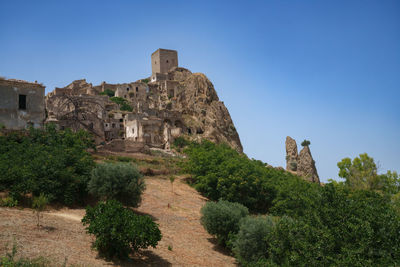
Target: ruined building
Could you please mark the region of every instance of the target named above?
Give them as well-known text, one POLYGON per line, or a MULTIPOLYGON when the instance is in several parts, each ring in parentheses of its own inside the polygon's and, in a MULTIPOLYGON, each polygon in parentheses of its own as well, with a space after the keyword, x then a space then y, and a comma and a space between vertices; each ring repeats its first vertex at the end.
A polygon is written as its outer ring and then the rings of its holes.
POLYGON ((8 129, 17 130, 26 129, 29 125, 38 128, 42 127, 45 119, 45 103, 44 101, 45 87, 40 84, 20 80, 8 79, 0 79, 0 123, 8 129))
POLYGON ((285 141, 286 151, 286 170, 303 177, 307 180, 311 182, 320 183, 319 177, 316 169, 315 162, 312 157, 310 149, 308 145, 305 145, 298 155, 297 145, 295 140, 288 136, 287 136, 285 141))
POLYGON ((239 137, 228 111, 223 102, 219 101, 217 94, 212 84, 203 73, 193 73, 187 69, 178 66, 178 55, 176 50, 157 49, 151 56, 152 73, 150 77, 140 79, 134 82, 115 84, 103 82, 99 85, 95 86, 83 79, 75 81, 63 88, 56 88, 46 96, 46 106, 48 114, 47 122, 54 122, 61 128, 85 129, 93 133, 98 143, 102 144, 104 149, 120 151, 139 151, 145 148, 154 148, 169 149, 174 139, 181 136, 194 140, 208 139, 215 142, 224 142, 241 152, 242 148, 239 137))

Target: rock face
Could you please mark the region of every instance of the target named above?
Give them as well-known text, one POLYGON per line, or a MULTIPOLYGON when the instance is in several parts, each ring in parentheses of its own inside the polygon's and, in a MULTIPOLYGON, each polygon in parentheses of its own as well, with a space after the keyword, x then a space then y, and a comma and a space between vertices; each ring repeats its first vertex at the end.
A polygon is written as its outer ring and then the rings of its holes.
POLYGON ((299 156, 298 167, 297 171, 298 175, 302 176, 303 177, 307 180, 311 182, 320 183, 319 177, 315 166, 315 161, 313 160, 309 146, 304 146, 302 150, 300 151, 299 156))
POLYGON ((297 145, 295 140, 288 136, 287 135, 285 143, 286 151, 286 170, 290 171, 295 172, 297 171, 298 159, 298 154, 297 145))
POLYGON ((298 155, 297 150, 297 145, 295 140, 288 136, 287 136, 285 141, 286 151, 286 164, 287 162, 286 170, 287 170, 296 174, 311 182, 320 183, 319 177, 315 165, 315 161, 313 160, 309 146, 304 146, 298 155))
POLYGON ((188 78, 181 83, 182 91, 178 95, 176 102, 176 108, 182 115, 185 124, 190 130, 192 134, 195 134, 197 139, 205 138, 218 143, 226 143, 238 151, 242 153, 242 146, 238 134, 228 111, 223 102, 219 101, 219 99, 213 85, 205 75, 200 73, 194 73, 187 77, 188 78))

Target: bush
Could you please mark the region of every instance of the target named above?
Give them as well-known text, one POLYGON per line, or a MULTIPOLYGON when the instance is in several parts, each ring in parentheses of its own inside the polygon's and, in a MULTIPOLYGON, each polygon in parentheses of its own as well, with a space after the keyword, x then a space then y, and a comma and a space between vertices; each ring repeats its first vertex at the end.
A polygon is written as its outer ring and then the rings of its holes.
POLYGON ((83 199, 87 194, 87 185, 94 163, 92 157, 86 150, 93 147, 93 137, 86 132, 82 131, 75 133, 68 129, 64 131, 56 131, 55 125, 47 125, 43 130, 31 128, 28 132, 14 132, 0 137, 0 190, 9 190, 10 196, 17 200, 24 194, 32 193, 35 196, 39 196, 41 192, 48 197, 49 201, 58 202, 69 205, 76 203, 82 203, 83 199))
POLYGON ((128 163, 100 163, 93 169, 88 186, 89 192, 94 195, 106 200, 111 199, 115 199, 121 202, 125 205, 136 207, 140 204, 141 199, 141 195, 145 188, 145 185, 143 177, 139 172, 137 168, 128 163))
MULTIPOLYGON (((268 237, 269 248, 268 253, 271 261, 278 265, 337 266, 394 266, 400 264, 400 238, 397 234, 400 230, 400 219, 396 212, 391 205, 390 199, 371 191, 352 191, 340 184, 331 183, 318 188, 319 192, 308 195, 311 191, 301 191, 296 195, 303 195, 301 199, 305 200, 309 197, 308 201, 297 202, 295 197, 290 202, 280 197, 276 204, 277 209, 272 209, 272 213, 279 215, 290 214, 291 218, 285 216, 276 224, 276 228, 268 237)), ((285 195, 290 195, 295 190, 290 190, 285 195)))
POLYGON ((104 92, 101 92, 100 95, 106 95, 110 97, 114 97, 115 93, 115 92, 109 89, 105 89, 107 90, 104 90, 104 92))
POLYGON ((190 143, 191 142, 187 140, 182 136, 178 136, 180 137, 175 138, 173 142, 173 145, 178 148, 183 148, 189 145, 190 143))
POLYGON ((266 240, 268 236, 273 229, 274 225, 274 219, 270 216, 262 217, 264 216, 253 217, 247 216, 240 221, 240 229, 236 237, 233 245, 233 249, 235 256, 238 260, 240 264, 245 265, 253 262, 257 262, 261 260, 266 260, 267 258, 266 252, 267 252, 268 245, 266 240))
POLYGON ((116 97, 114 96, 110 98, 110 100, 119 105, 120 105, 120 110, 123 111, 127 111, 132 112, 133 110, 133 109, 127 102, 127 100, 121 97, 116 97))
POLYGON ((224 246, 231 246, 228 242, 239 230, 239 221, 243 218, 249 214, 248 209, 244 206, 238 203, 233 203, 226 201, 221 200, 217 202, 208 202, 202 207, 201 212, 202 216, 201 218, 201 222, 204 227, 210 234, 215 236, 220 244, 224 246))
POLYGON ((32 207, 37 216, 37 227, 41 226, 40 225, 40 213, 45 210, 46 207, 48 203, 48 199, 42 192, 39 197, 34 197, 33 200, 32 207))
POLYGON ((266 213, 272 205, 272 202, 279 190, 280 186, 290 180, 297 180, 301 183, 308 183, 295 176, 288 172, 271 168, 267 168, 263 162, 249 159, 246 155, 239 153, 227 145, 223 144, 217 145, 209 141, 203 140, 202 144, 192 143, 185 150, 189 158, 184 167, 186 171, 192 174, 194 187, 209 199, 214 200, 223 199, 232 202, 241 203, 253 212, 261 212, 266 213))
POLYGON ((302 141, 301 146, 306 147, 304 146, 309 146, 311 144, 309 140, 303 140, 303 143, 302 141))
POLYGON ((115 200, 110 200, 104 203, 99 203, 96 207, 86 207, 86 214, 82 220, 83 225, 87 226, 86 230, 89 234, 93 234, 96 238, 93 246, 98 250, 100 254, 110 258, 114 257, 127 258, 130 252, 146 248, 150 246, 154 248, 161 239, 161 233, 156 223, 154 223, 150 217, 137 215, 130 210, 122 206, 122 204, 115 200))
POLYGON ((18 200, 17 200, 12 197, 7 197, 3 199, 0 199, 0 207, 14 207, 18 205, 18 200))

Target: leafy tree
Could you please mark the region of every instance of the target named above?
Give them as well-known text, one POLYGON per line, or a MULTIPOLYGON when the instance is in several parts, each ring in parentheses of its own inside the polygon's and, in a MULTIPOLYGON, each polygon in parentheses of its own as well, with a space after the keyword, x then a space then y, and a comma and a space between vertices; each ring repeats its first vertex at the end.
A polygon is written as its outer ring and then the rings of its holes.
POLYGON ((92 136, 82 130, 75 133, 68 129, 64 131, 57 131, 54 125, 47 125, 43 130, 31 128, 28 132, 14 132, 0 137, 0 190, 8 190, 13 198, 17 200, 24 194, 32 193, 34 196, 38 196, 42 193, 46 195, 50 201, 54 201, 70 205, 76 203, 80 203, 87 194, 87 185, 94 163, 92 157, 87 151, 88 148, 94 148, 92 136))
POLYGON ((137 207, 140 203, 141 199, 141 195, 145 189, 145 185, 143 177, 135 166, 129 163, 101 163, 94 168, 91 174, 91 178, 88 185, 89 192, 94 195, 106 200, 115 199, 128 206, 137 207))
MULTIPOLYGON (((338 266, 364 266, 368 265, 379 266, 390 266, 400 264, 400 238, 396 233, 400 228, 400 218, 393 208, 388 198, 372 191, 354 190, 340 184, 329 183, 323 187, 318 188, 319 193, 310 195, 310 201, 315 203, 304 207, 287 205, 285 209, 272 209, 273 215, 284 216, 288 214, 292 217, 276 224, 276 230, 266 239, 270 245, 267 253, 270 259, 277 265, 338 266), (300 207, 301 211, 294 211, 300 207)), ((275 204, 282 207, 279 202, 275 204)), ((308 195, 307 191, 302 194, 308 195)))
POLYGON ((301 146, 306 147, 304 146, 308 146, 312 143, 308 140, 304 140, 301 144, 301 146))
POLYGON ((226 201, 221 200, 217 202, 208 202, 202 207, 201 212, 202 216, 201 218, 201 222, 205 229, 212 235, 216 236, 219 243, 225 246, 230 244, 228 244, 229 239, 233 237, 239 230, 239 223, 241 219, 248 215, 248 209, 242 205, 238 203, 233 203, 226 201))
POLYGON ((135 251, 146 248, 150 246, 155 248, 158 243, 161 239, 161 233, 157 224, 153 222, 149 216, 143 216, 134 214, 131 210, 123 207, 121 203, 115 200, 110 200, 104 203, 100 203, 94 207, 86 207, 86 214, 82 220, 82 224, 86 226, 86 230, 89 234, 93 234, 96 238, 93 247, 97 249, 101 255, 111 258, 115 256, 119 258, 124 258, 128 257, 129 253, 135 251))
POLYGON ((353 189, 357 189, 372 190, 374 191, 392 195, 399 192, 400 186, 400 181, 397 172, 393 172, 389 171, 385 174, 377 174, 377 167, 372 157, 369 157, 367 153, 361 154, 352 160, 349 158, 345 158, 336 165, 340 168, 339 176, 345 179, 345 184, 353 189))
POLYGON ((45 210, 46 207, 48 203, 49 202, 47 197, 42 193, 37 197, 34 197, 33 199, 32 208, 34 209, 34 213, 36 213, 37 219, 37 227, 41 226, 40 225, 40 213, 45 210))

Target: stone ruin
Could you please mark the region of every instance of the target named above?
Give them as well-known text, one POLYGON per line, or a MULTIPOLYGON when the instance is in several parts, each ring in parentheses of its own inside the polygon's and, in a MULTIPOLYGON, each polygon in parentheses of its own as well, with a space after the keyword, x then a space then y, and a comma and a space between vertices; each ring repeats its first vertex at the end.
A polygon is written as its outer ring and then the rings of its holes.
POLYGON ((315 166, 315 162, 312 157, 310 149, 308 145, 305 145, 298 155, 297 145, 295 140, 288 136, 287 136, 285 141, 286 151, 286 170, 302 177, 311 182, 314 182, 320 184, 320 182, 316 167, 315 166))
POLYGON ((169 150, 175 138, 183 136, 191 140, 200 140, 204 138, 219 143, 224 142, 242 153, 242 145, 227 108, 219 99, 213 85, 203 73, 193 73, 187 69, 178 66, 178 56, 175 50, 158 49, 151 55, 152 71, 151 76, 130 83, 112 84, 103 82, 99 85, 93 86, 84 79, 75 81, 63 88, 56 88, 46 96, 46 107, 48 115, 46 122, 57 124, 60 129, 71 128, 75 130, 84 129, 93 133, 98 144, 101 144, 103 149, 114 151, 138 152, 150 148, 156 148, 169 150), (108 96, 110 93, 117 97, 118 101, 108 96))

